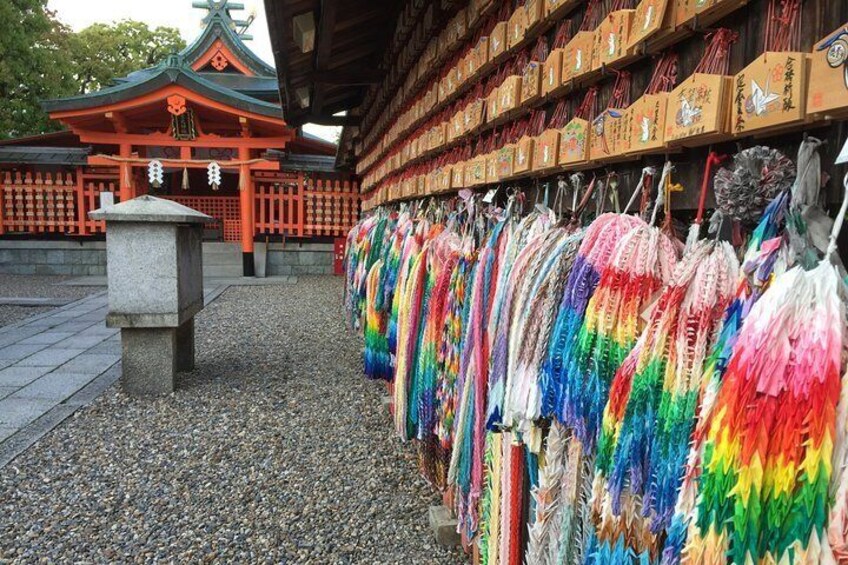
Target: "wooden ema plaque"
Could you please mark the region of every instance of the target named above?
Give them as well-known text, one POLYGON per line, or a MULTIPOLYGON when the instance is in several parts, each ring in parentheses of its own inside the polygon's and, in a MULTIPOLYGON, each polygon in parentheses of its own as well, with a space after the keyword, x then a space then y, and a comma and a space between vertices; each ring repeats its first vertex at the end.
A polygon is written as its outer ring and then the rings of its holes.
POLYGON ((619 10, 609 14, 595 31, 594 40, 595 42, 592 61, 592 69, 597 69, 604 65, 608 65, 621 59, 629 54, 628 49, 629 37, 632 20, 635 10, 619 10))
POLYGON ((483 124, 483 119, 484 101, 481 99, 477 99, 466 106, 464 110, 464 128, 466 132, 473 131, 483 124))
POLYGON ((480 157, 476 157, 466 163, 465 168, 465 186, 469 187, 477 186, 486 183, 486 178, 485 174, 486 168, 484 159, 480 157))
POLYGON ((620 157, 630 153, 632 141, 633 117, 632 106, 621 111, 621 116, 615 122, 615 128, 613 129, 615 154, 620 157))
POLYGON ((493 151, 485 156, 486 168, 486 179, 488 183, 497 182, 500 178, 498 172, 498 151, 493 151))
POLYGON ((513 75, 506 78, 498 89, 499 95, 499 112, 502 114, 514 109, 518 106, 520 102, 522 77, 517 75, 513 75))
POLYGON ((540 98, 541 94, 542 68, 542 63, 531 61, 525 68, 524 72, 521 79, 521 93, 520 98, 521 104, 528 104, 533 102, 540 98))
POLYGON ((464 171, 466 163, 464 161, 456 163, 452 166, 452 174, 451 189, 465 188, 464 177, 464 171))
POLYGON ((813 48, 810 58, 810 69, 807 99, 807 113, 827 117, 840 117, 848 115, 848 22, 817 43, 813 48))
POLYGON ((625 152, 632 153, 640 153, 653 151, 664 148, 665 139, 664 135, 669 93, 662 92, 655 94, 647 94, 638 99, 629 109, 630 118, 629 123, 629 139, 628 146, 625 152))
POLYGON ((543 19, 545 8, 545 0, 527 0, 524 6, 526 15, 525 16, 525 21, 526 29, 531 29, 543 19))
POLYGON ((491 122, 498 118, 500 114, 499 98, 500 94, 498 88, 494 88, 486 99, 486 121, 491 122))
POLYGON ((630 52, 640 43, 649 39, 663 30, 669 30, 673 27, 671 14, 672 10, 669 7, 669 0, 642 0, 636 8, 633 16, 627 48, 630 52))
POLYGON ((489 38, 486 36, 480 38, 473 50, 477 70, 486 65, 489 59, 489 38))
POLYGON ((523 41, 527 27, 527 14, 523 7, 519 6, 508 20, 508 29, 507 46, 511 49, 523 41))
POLYGON ((563 56, 565 49, 560 48, 552 50, 544 63, 542 70, 542 95, 547 95, 558 88, 562 85, 562 66, 563 56))
POLYGON ((620 109, 606 109, 593 119, 590 125, 588 159, 589 161, 606 160, 620 153, 621 139, 620 129, 625 111, 620 109))
POLYGON ((503 21, 497 23, 494 27, 489 39, 489 61, 494 60, 506 51, 508 44, 507 35, 508 37, 508 22, 503 21))
POLYGON ((519 175, 528 172, 532 169, 534 154, 534 146, 535 138, 525 135, 520 139, 516 145, 513 169, 513 175, 519 175))
POLYGON ((515 155, 515 144, 510 144, 501 148, 497 151, 498 155, 497 160, 497 175, 499 179, 506 179, 511 178, 513 174, 515 155))
POLYGON ((586 120, 579 118, 573 118, 563 129, 561 135, 559 157, 559 166, 565 166, 585 163, 588 159, 588 143, 589 139, 590 123, 586 120))
POLYGON ((665 145, 676 145, 691 146, 700 145, 711 140, 718 140, 727 137, 728 94, 731 77, 717 75, 696 73, 685 80, 669 94, 665 122, 665 145))
POLYGON ((592 55, 595 43, 595 36, 594 32, 582 31, 577 33, 571 41, 565 46, 563 56, 562 79, 563 84, 567 83, 591 71, 591 67, 592 55))
POLYGON ((545 170, 559 165, 559 151, 561 132, 557 129, 548 129, 536 138, 533 160, 533 170, 538 171, 545 170))
POLYGON ((438 188, 442 192, 451 190, 452 186, 452 165, 447 165, 443 167, 439 173, 438 188))
POLYGON ((805 118, 807 55, 799 52, 766 52, 761 55, 733 78, 732 91, 732 113, 731 130, 733 134, 743 136, 751 133, 779 129, 799 123, 805 118))

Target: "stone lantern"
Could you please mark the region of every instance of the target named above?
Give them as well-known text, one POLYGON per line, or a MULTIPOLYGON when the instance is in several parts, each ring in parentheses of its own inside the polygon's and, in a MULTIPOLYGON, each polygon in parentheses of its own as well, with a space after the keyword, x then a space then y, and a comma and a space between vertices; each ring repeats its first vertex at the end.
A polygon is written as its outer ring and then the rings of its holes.
POLYGON ((191 370, 194 366, 194 317, 204 306, 202 268, 202 226, 213 218, 175 202, 146 195, 112 206, 105 207, 88 214, 91 219, 106 221, 108 294, 109 309, 106 319, 107 326, 121 328, 122 356, 122 384, 127 393, 138 396, 168 393, 175 389, 177 372, 191 370))

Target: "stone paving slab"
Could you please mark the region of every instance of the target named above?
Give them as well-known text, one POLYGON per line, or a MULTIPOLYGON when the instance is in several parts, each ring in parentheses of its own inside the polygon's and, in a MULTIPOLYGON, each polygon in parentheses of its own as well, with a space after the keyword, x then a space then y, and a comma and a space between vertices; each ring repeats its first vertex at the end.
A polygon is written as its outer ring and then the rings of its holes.
POLYGON ((24 399, 33 399, 50 400, 61 402, 68 398, 97 377, 90 372, 86 373, 72 373, 66 372, 62 373, 54 371, 21 388, 6 397, 11 400, 24 399))
MULTIPOLYGON (((121 346, 119 329, 105 327, 105 316, 108 309, 108 295, 103 291, 22 321, 0 328, 0 469, 82 406, 87 405, 120 377, 121 346)), ((205 281, 204 299, 207 305, 227 289, 227 285, 211 285, 205 281)))
POLYGON ((12 367, 41 366, 46 366, 54 369, 86 351, 79 348, 69 349, 54 347, 50 347, 24 358, 12 367))
POLYGON ((0 306, 17 306, 30 307, 53 306, 63 306, 73 301, 71 299, 32 297, 0 297, 0 306))
POLYGON ((0 401, 0 426, 16 428, 22 428, 36 419, 48 410, 58 402, 45 399, 28 399, 24 402, 6 396, 6 398, 0 401))
POLYGON ((40 344, 51 345, 72 337, 76 335, 76 334, 69 332, 63 332, 45 331, 19 341, 18 344, 40 344))
POLYGON ((46 366, 26 367, 16 365, 0 370, 0 386, 21 387, 25 386, 49 372, 51 368, 46 366))

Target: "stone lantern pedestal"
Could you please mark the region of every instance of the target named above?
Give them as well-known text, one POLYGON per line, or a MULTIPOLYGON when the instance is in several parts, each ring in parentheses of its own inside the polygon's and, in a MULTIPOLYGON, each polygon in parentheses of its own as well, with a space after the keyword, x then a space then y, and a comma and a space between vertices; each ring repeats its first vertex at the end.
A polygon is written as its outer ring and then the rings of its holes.
POLYGON ((107 326, 121 328, 122 354, 122 385, 127 393, 138 396, 164 394, 176 390, 176 372, 191 370, 194 366, 194 317, 203 307, 202 248, 202 226, 213 218, 175 202, 146 195, 89 213, 91 219, 106 220, 108 294, 109 310, 106 319, 107 326))

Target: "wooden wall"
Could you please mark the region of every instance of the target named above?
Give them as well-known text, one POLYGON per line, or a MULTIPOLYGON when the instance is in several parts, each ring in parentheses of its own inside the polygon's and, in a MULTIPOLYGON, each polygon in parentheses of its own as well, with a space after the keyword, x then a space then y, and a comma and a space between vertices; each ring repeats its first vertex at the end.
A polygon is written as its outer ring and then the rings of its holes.
MULTIPOLYGON (((696 206, 706 157, 710 149, 731 155, 742 149, 759 143, 780 149, 794 160, 799 143, 806 133, 828 141, 821 151, 824 170, 831 176, 827 192, 828 201, 833 203, 841 199, 841 178, 846 169, 831 165, 848 133, 845 122, 833 122, 824 126, 798 128, 787 133, 758 138, 748 137, 709 147, 678 150, 668 155, 644 156, 586 171, 587 176, 613 171, 619 174, 621 198, 624 202, 635 186, 642 169, 646 165, 660 166, 667 157, 676 164, 675 180, 685 187, 684 193, 675 193, 672 205, 680 219, 685 221, 696 206)), ((678 82, 690 75, 703 53, 705 43, 703 34, 718 27, 727 27, 739 33, 739 40, 732 46, 730 74, 734 74, 742 69, 763 51, 768 0, 749 0, 748 4, 715 23, 672 47, 680 57, 678 82)), ((804 0, 802 6, 800 51, 810 51, 815 43, 842 24, 848 22, 848 0, 804 0)), ((651 58, 646 58, 625 67, 632 73, 631 97, 634 101, 641 95, 651 76, 653 65, 651 58)), ((502 182, 501 186, 522 186, 528 193, 528 200, 533 201, 536 197, 536 192, 549 183, 552 195, 556 185, 556 174, 551 177, 502 182)), ((614 73, 608 73, 601 81, 599 100, 601 108, 605 106, 615 79, 614 73)), ((571 115, 583 99, 586 88, 568 94, 571 115)), ((581 7, 569 15, 575 32, 583 17, 585 8, 581 7)), ((553 112, 556 100, 545 105, 548 116, 553 112)), ((554 28, 549 33, 549 44, 553 43, 554 28)), ((708 207, 714 203, 710 195, 708 207)))

